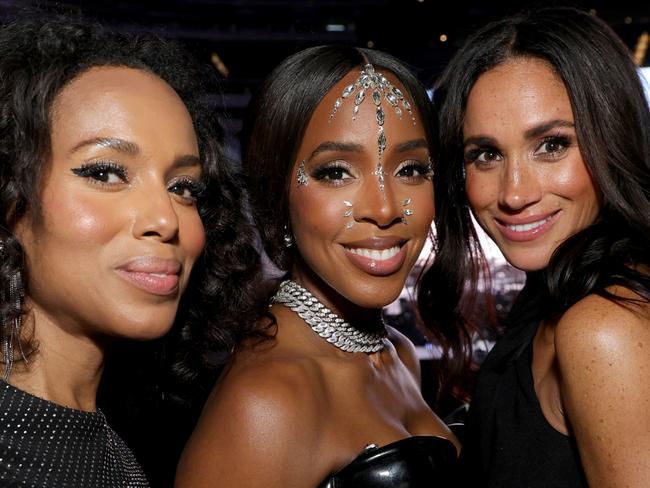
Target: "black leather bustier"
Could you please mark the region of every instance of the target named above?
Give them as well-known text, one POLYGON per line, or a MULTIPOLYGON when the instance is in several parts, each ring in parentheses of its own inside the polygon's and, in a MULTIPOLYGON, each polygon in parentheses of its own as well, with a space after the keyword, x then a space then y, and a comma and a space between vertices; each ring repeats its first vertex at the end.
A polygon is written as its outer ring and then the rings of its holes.
POLYGON ((381 447, 369 446, 357 458, 324 481, 318 488, 436 488, 456 486, 458 480, 456 474, 457 455, 455 447, 452 442, 441 437, 431 436, 415 436, 403 439, 381 447))

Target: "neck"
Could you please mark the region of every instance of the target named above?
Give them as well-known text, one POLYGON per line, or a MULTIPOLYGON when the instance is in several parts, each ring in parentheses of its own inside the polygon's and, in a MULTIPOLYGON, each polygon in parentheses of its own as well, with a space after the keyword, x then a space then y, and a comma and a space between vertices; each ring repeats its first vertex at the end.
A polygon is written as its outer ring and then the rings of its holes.
POLYGON ((101 344, 76 330, 70 330, 63 327, 52 317, 45 313, 36 306, 32 306, 28 321, 32 324, 33 334, 36 351, 28 357, 28 363, 21 361, 15 363, 9 382, 14 386, 34 395, 64 406, 89 411, 96 411, 96 396, 103 368, 104 352, 101 344))
POLYGON ((382 308, 368 308, 362 307, 350 301, 326 283, 315 273, 308 266, 304 266, 299 269, 295 266, 291 276, 291 279, 308 290, 322 303, 334 313, 338 315, 357 329, 366 332, 376 331, 384 328, 381 316, 382 308))

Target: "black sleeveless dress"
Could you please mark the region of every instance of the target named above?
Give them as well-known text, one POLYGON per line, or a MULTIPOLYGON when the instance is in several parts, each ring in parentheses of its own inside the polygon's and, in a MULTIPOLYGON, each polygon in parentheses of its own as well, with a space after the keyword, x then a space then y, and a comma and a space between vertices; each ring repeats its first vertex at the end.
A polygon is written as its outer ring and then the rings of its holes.
POLYGON ((588 487, 580 461, 575 439, 557 432, 545 419, 535 392, 531 367, 532 357, 532 342, 543 315, 543 298, 537 276, 530 275, 508 318, 509 328, 503 338, 499 340, 482 365, 475 394, 472 399, 460 463, 462 472, 466 478, 464 486, 504 488, 565 488, 588 487))
POLYGON ((403 439, 381 447, 369 446, 349 464, 325 480, 318 488, 441 488, 458 486, 456 450, 452 442, 441 437, 431 436, 416 436, 403 439))
POLYGON ((0 487, 77 488, 85 487, 100 488, 124 487, 137 488, 149 486, 141 468, 131 452, 116 433, 108 426, 102 411, 86 412, 61 406, 31 395, 0 380, 0 487))

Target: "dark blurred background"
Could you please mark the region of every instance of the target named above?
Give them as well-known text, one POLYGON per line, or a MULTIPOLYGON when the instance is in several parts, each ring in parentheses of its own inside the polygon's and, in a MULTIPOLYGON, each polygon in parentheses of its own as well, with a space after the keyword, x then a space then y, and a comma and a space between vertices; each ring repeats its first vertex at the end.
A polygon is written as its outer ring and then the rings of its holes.
MULTIPOLYGON (((457 0, 443 2, 431 0, 105 0, 32 1, 23 0, 0 0, 0 12, 9 12, 31 5, 81 11, 123 31, 153 31, 181 41, 192 49, 200 59, 213 64, 223 79, 223 93, 215 95, 215 105, 226 107, 229 127, 236 133, 251 92, 265 75, 286 56, 309 46, 333 43, 369 47, 387 51, 413 66, 424 83, 431 84, 464 38, 479 26, 534 2, 457 0)), ((592 12, 608 22, 632 50, 636 50, 643 32, 650 32, 650 7, 646 2, 589 0, 572 2, 543 2, 544 5, 573 5, 592 12)))
MULTIPOLYGON (((470 33, 488 22, 536 3, 531 2, 458 0, 443 3, 430 0, 151 0, 102 0, 38 1, 0 0, 0 20, 30 7, 67 12, 80 12, 118 30, 130 32, 152 31, 185 44, 201 60, 212 65, 221 83, 220 92, 210 93, 207 101, 223 114, 223 120, 229 134, 232 156, 238 157, 238 136, 245 110, 251 95, 263 78, 285 57, 307 47, 324 44, 343 44, 374 48, 389 52, 411 65, 424 84, 431 87, 453 53, 470 33)), ((164 340, 145 344, 125 344, 113 351, 100 391, 99 404, 115 428, 133 449, 145 468, 153 487, 171 487, 177 458, 200 410, 202 396, 208 391, 211 379, 198 386, 197 400, 190 404, 167 373, 170 360, 169 345, 164 340)), ((636 57, 638 65, 649 67, 648 36, 650 29, 650 6, 642 1, 593 1, 543 2, 544 5, 571 5, 588 11, 606 21, 623 40, 636 57)), ((424 396, 441 417, 451 418, 459 404, 452 398, 437 399, 436 359, 439 351, 418 332, 408 300, 414 284, 411 278, 402 297, 386 310, 390 322, 402 329, 418 346, 422 363, 424 396)), ((523 282, 523 274, 507 265, 496 249, 485 243, 492 270, 493 290, 483 290, 494 297, 498 314, 504 315, 523 282)), ((484 334, 474 342, 477 364, 493 344, 496 334, 486 326, 484 334)))

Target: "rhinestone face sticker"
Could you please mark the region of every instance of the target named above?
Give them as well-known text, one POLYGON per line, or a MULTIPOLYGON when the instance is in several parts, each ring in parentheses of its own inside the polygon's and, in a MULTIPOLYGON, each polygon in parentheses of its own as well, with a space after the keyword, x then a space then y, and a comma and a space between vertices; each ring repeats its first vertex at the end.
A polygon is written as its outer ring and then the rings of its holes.
POLYGON ((343 202, 346 208, 345 212, 343 213, 343 217, 346 218, 350 218, 351 216, 351 220, 346 223, 346 228, 349 229, 353 227, 355 222, 354 220, 353 211, 353 203, 348 200, 344 200, 343 202))
MULTIPOLYGON (((414 210, 407 208, 406 207, 403 211, 403 215, 404 215, 401 219, 402 223, 406 225, 408 225, 407 219, 405 218, 414 214, 414 210)), ((401 203, 402 206, 405 207, 411 204, 412 200, 410 197, 409 197, 404 200, 401 203)))
POLYGON ((383 74, 376 72, 372 64, 368 63, 364 66, 355 82, 345 87, 340 97, 336 99, 329 119, 330 123, 344 101, 356 93, 353 100, 354 105, 351 117, 356 120, 360 106, 367 98, 371 98, 376 109, 375 114, 375 119, 378 126, 378 136, 377 140, 378 150, 378 162, 376 168, 372 173, 378 178, 379 189, 385 197, 385 173, 382 166, 383 156, 387 146, 387 141, 384 131, 385 113, 381 102, 385 99, 389 106, 393 108, 398 117, 402 118, 403 110, 407 111, 414 126, 416 121, 410 105, 400 90, 389 82, 383 74))

